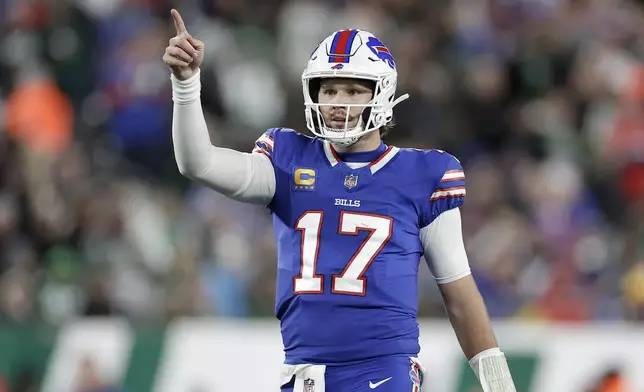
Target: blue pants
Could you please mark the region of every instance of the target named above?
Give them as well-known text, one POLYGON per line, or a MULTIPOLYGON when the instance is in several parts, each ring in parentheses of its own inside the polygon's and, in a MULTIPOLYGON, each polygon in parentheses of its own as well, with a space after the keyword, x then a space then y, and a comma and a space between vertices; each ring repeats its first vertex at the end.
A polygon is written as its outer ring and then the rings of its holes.
MULTIPOLYGON (((420 392, 423 374, 419 364, 414 362, 408 357, 384 357, 360 363, 348 365, 327 365, 324 374, 325 392, 420 392)), ((314 380, 304 380, 304 391, 294 391, 295 375, 291 381, 281 387, 281 392, 316 392, 320 390, 314 386, 314 380)))

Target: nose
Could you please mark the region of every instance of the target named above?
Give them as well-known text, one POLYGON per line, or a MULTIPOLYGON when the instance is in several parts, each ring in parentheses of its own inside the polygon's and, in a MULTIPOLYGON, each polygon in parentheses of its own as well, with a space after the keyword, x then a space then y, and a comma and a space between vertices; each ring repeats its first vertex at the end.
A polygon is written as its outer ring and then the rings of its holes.
POLYGON ((344 106, 334 106, 332 107, 331 116, 335 119, 342 119, 342 120, 346 119, 347 113, 346 107, 344 106))
POLYGON ((334 105, 342 106, 346 107, 347 103, 349 100, 347 96, 341 92, 337 92, 332 98, 329 103, 333 104, 334 105))

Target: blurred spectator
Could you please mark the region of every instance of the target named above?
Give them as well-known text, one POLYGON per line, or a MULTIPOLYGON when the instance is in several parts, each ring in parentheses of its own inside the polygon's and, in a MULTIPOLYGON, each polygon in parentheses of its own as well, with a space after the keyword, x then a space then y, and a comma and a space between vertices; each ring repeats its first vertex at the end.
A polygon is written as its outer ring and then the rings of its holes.
POLYGON ((77 385, 74 391, 77 392, 119 392, 120 389, 111 385, 111 383, 101 378, 94 362, 91 357, 85 357, 79 364, 78 372, 76 378, 77 385))
POLYGON ((72 124, 73 110, 68 99, 59 89, 51 79, 44 75, 39 74, 39 71, 22 68, 18 73, 18 82, 6 103, 5 110, 5 123, 7 136, 19 144, 32 150, 47 154, 57 154, 69 147, 72 135, 72 124))
POLYGON ((587 392, 625 392, 629 391, 623 375, 621 371, 617 369, 612 369, 605 372, 602 376, 587 392))

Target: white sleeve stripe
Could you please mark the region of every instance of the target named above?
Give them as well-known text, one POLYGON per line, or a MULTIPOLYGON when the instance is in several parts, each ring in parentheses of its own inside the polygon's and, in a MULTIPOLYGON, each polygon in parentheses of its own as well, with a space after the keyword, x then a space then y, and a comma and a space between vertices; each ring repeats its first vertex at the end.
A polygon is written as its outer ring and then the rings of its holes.
POLYGON ((455 187, 451 188, 444 188, 436 190, 431 196, 430 200, 433 201, 445 198, 456 197, 461 197, 466 195, 466 191, 465 187, 455 187))
POLYGON ((442 182, 447 181, 451 181, 459 179, 463 179, 465 178, 463 170, 450 170, 446 172, 445 173, 441 180, 442 182))
POLYGON ((262 151, 266 152, 270 154, 272 153, 272 151, 268 146, 262 145, 257 145, 253 148, 252 152, 258 152, 262 151))
POLYGON ((255 148, 259 148, 267 150, 271 152, 272 152, 273 148, 269 145, 262 141, 256 141, 255 146, 255 148))
POLYGON ((272 138, 266 135, 262 135, 261 137, 257 139, 256 143, 263 143, 265 144, 272 150, 274 146, 274 142, 272 138))
POLYGON ((461 181, 465 180, 465 176, 461 176, 461 177, 446 179, 441 179, 441 181, 439 182, 443 183, 450 182, 461 181))
POLYGON ((271 156, 270 152, 265 149, 261 148, 257 148, 253 149, 252 153, 260 153, 267 156, 268 158, 272 160, 272 156, 271 156))
POLYGON ((463 175, 461 175, 457 177, 455 176, 450 176, 450 178, 445 178, 441 179, 440 183, 450 182, 461 181, 465 180, 465 176, 463 175))

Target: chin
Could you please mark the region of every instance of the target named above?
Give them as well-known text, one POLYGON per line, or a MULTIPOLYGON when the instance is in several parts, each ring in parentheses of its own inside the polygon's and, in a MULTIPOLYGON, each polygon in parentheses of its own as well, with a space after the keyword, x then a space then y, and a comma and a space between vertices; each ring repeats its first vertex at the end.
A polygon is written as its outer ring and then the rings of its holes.
MULTIPOLYGON (((337 132, 344 132, 345 130, 345 122, 333 121, 332 121, 328 123, 329 125, 328 127, 334 130, 337 130, 337 132)), ((352 122, 347 125, 346 129, 352 129, 356 126, 356 122, 352 122)))

